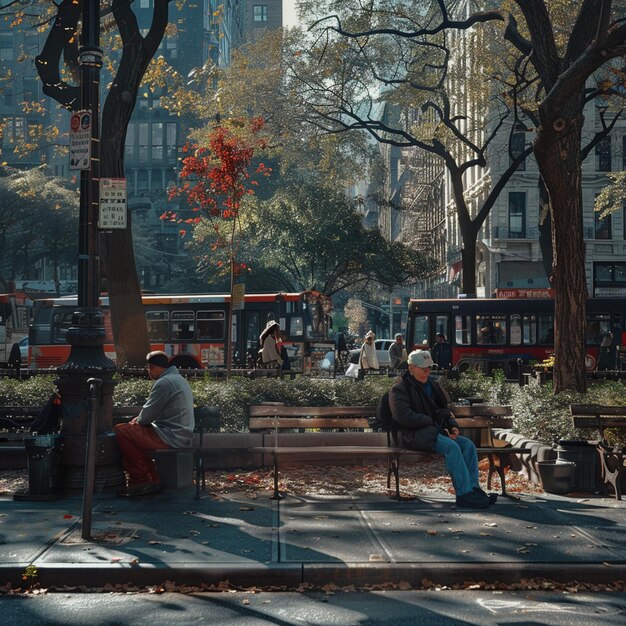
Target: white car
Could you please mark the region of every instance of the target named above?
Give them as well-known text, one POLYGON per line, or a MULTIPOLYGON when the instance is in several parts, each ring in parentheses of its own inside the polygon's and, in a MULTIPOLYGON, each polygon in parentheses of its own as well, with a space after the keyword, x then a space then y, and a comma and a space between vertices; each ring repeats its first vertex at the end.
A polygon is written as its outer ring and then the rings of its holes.
MULTIPOLYGON (((390 367, 390 360, 388 352, 389 349, 394 342, 394 340, 388 339, 377 339, 374 341, 378 362, 380 367, 390 367)), ((360 348, 356 349, 350 350, 350 356, 349 361, 352 363, 358 364, 360 352, 360 348)))

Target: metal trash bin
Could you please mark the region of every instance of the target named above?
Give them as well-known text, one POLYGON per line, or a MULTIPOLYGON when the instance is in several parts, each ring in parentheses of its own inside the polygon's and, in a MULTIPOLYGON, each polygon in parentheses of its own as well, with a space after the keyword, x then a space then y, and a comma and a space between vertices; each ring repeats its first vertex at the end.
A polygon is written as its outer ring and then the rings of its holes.
POLYGON ((561 461, 569 461, 575 463, 575 469, 572 486, 572 490, 577 491, 587 491, 592 492, 596 490, 596 461, 597 453, 595 445, 591 444, 586 441, 578 440, 561 440, 557 449, 557 458, 561 461))
POLYGON ((575 470, 575 465, 573 462, 554 460, 542 461, 537 463, 538 471, 544 491, 555 494, 562 494, 570 492, 575 470))
POLYGON ((28 492, 21 494, 24 499, 43 500, 54 500, 60 496, 61 486, 61 469, 60 465, 62 448, 61 435, 39 435, 23 439, 27 455, 29 487, 28 492))

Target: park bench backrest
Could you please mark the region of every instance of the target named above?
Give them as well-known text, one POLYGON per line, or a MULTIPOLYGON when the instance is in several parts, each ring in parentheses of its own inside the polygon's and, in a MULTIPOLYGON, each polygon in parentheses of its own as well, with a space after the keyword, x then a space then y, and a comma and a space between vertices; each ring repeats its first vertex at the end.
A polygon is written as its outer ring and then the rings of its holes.
POLYGON ((575 428, 606 427, 626 427, 626 406, 609 406, 593 404, 584 405, 580 404, 573 404, 569 406, 573 422, 575 428))

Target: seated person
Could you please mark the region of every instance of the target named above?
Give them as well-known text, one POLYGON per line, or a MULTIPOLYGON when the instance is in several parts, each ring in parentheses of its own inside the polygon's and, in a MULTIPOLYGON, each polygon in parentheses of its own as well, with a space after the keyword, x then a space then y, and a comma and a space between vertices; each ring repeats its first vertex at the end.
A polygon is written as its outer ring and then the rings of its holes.
POLYGON ((389 404, 395 427, 394 431, 399 447, 419 451, 434 451, 444 456, 446 467, 451 477, 456 494, 456 505, 471 508, 484 508, 495 502, 498 494, 487 494, 480 488, 478 478, 478 463, 476 447, 471 440, 460 435, 460 429, 451 410, 447 408, 447 400, 445 392, 434 378, 430 376, 430 370, 434 363, 428 350, 412 351, 408 356, 408 371, 394 383, 389 393, 389 404))
POLYGON ((146 358, 149 377, 156 381, 139 415, 129 422, 115 425, 114 430, 122 456, 123 463, 128 479, 127 487, 117 494, 121 496, 137 496, 160 492, 161 488, 161 480, 150 452, 159 449, 191 447, 195 427, 192 391, 186 379, 182 377, 175 366, 170 366, 168 357, 163 351, 149 352, 146 358))

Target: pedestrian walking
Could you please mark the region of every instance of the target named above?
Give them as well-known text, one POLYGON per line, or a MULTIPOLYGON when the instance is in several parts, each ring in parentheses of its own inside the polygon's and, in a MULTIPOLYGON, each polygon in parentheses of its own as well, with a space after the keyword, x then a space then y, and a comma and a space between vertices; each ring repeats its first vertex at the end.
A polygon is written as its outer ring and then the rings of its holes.
POLYGON ((359 370, 378 370, 379 366, 375 346, 375 333, 371 330, 366 333, 364 343, 362 344, 359 359, 359 370))

